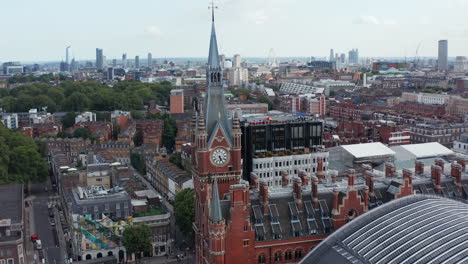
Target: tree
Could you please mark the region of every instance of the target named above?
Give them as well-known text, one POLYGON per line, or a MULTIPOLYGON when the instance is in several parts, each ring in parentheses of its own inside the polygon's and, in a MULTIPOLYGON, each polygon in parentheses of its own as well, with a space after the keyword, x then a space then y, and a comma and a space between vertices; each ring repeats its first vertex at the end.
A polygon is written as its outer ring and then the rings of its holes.
POLYGON ((144 115, 140 112, 142 111, 134 110, 133 110, 132 109, 131 114, 132 119, 139 120, 144 119, 144 115))
POLYGON ((126 228, 123 233, 122 240, 124 246, 129 254, 137 254, 137 260, 142 253, 150 254, 152 247, 152 234, 150 228, 146 225, 138 225, 136 226, 130 226, 126 228))
POLYGON ((268 110, 272 110, 273 108, 273 104, 268 97, 264 96, 260 96, 258 99, 259 104, 260 103, 264 103, 268 104, 268 110))
POLYGON ((75 123, 75 117, 77 116, 76 113, 72 112, 68 112, 62 119, 62 124, 64 131, 67 128, 72 127, 75 123))
POLYGON ((194 222, 195 212, 194 206, 195 198, 195 193, 193 189, 184 189, 176 195, 175 200, 174 214, 175 214, 176 223, 179 227, 182 233, 186 236, 192 238, 193 234, 192 223, 194 222))
POLYGON ((47 164, 41 156, 38 147, 34 141, 18 132, 7 129, 0 125, 0 184, 22 183, 27 184, 31 182, 42 182, 47 178, 48 174, 47 164))
POLYGON ((73 133, 73 137, 75 138, 79 138, 88 139, 90 136, 89 130, 86 128, 77 128, 73 133))
POLYGON ((132 152, 131 155, 131 165, 140 173, 144 175, 146 174, 146 166, 144 161, 142 158, 140 153, 138 152, 132 152))

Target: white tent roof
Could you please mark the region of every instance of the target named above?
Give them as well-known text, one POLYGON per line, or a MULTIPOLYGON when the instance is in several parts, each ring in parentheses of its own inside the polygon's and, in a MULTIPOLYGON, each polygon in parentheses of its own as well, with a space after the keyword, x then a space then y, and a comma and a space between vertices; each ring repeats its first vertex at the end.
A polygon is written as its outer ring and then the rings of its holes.
POLYGON ((395 152, 383 144, 379 142, 374 142, 376 143, 355 144, 342 146, 342 148, 349 152, 352 155, 356 158, 360 158, 376 156, 380 156, 395 155, 395 152))
POLYGON ((453 155, 454 153, 453 151, 449 149, 437 142, 433 142, 429 143, 414 144, 406 145, 401 145, 401 147, 412 154, 417 158, 425 158, 443 156, 453 155))

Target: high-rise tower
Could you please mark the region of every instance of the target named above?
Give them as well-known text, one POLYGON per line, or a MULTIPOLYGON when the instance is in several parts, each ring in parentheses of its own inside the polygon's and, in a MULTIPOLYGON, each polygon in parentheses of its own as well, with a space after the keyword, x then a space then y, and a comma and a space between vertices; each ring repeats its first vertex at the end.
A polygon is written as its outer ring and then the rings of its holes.
POLYGON ((441 71, 447 71, 448 69, 448 41, 446 40, 439 40, 438 45, 438 70, 441 71))
POLYGON ((152 53, 150 53, 152 52, 148 53, 147 58, 147 67, 152 68, 152 63, 153 65, 152 61, 153 61, 152 57, 152 53))
POLYGON ((104 65, 104 60, 103 49, 96 48, 96 68, 99 69, 103 69, 104 65))

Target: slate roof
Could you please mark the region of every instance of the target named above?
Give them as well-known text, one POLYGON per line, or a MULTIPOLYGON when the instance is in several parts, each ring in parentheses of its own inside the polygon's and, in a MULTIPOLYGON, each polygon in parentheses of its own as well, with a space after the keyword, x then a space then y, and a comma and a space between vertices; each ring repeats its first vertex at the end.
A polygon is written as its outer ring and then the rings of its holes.
POLYGON ((468 226, 466 219, 468 215, 468 204, 438 196, 426 195, 411 195, 385 204, 358 217, 335 232, 313 249, 301 262, 318 264, 327 263, 439 263, 446 261, 450 263, 463 263, 467 260, 468 226))

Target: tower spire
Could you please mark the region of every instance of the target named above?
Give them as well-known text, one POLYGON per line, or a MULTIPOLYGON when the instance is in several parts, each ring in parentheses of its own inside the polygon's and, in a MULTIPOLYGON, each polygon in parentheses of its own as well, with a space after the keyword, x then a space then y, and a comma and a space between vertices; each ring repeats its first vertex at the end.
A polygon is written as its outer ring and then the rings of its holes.
POLYGON ((213 0, 211 3, 211 7, 208 7, 212 9, 212 20, 213 24, 215 19, 213 18, 215 17, 214 14, 214 9, 217 9, 217 5, 216 7, 213 0))
POLYGON ((214 180, 212 193, 212 197, 210 215, 210 219, 212 222, 217 223, 223 220, 222 213, 221 215, 221 210, 219 194, 217 181, 216 177, 214 180))

